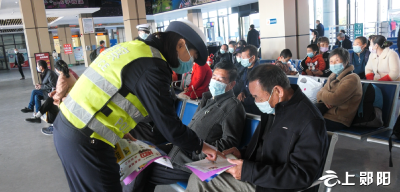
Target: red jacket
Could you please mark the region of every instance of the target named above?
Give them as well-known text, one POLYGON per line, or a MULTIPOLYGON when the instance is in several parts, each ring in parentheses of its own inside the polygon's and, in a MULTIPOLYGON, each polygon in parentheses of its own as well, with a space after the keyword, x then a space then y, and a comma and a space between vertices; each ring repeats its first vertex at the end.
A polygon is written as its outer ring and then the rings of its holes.
MULTIPOLYGON (((322 53, 317 55, 312 58, 308 57, 307 58, 305 62, 306 67, 307 65, 307 69, 312 70, 310 71, 317 70, 324 71, 326 66, 322 53)), ((302 74, 304 75, 308 75, 305 72, 305 70, 303 70, 302 74)), ((302 67, 305 68, 305 66, 302 67)))
POLYGON ((190 97, 192 99, 196 99, 196 94, 198 98, 201 98, 203 93, 209 91, 209 84, 212 77, 212 72, 210 66, 206 65, 200 66, 199 65, 195 63, 193 66, 192 76, 191 77, 191 81, 187 89, 188 91, 184 94, 190 97), (194 88, 195 94, 193 91, 193 86, 194 88))

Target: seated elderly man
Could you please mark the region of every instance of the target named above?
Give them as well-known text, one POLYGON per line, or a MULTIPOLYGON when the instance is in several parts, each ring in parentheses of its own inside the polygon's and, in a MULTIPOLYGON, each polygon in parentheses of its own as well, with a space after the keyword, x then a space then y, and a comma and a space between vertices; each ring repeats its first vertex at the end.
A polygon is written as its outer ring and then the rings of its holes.
MULTIPOLYGON (((229 62, 219 62, 215 67, 209 87, 210 92, 204 93, 201 101, 188 127, 192 129, 196 134, 206 142, 214 146, 221 151, 240 145, 243 130, 245 125, 245 111, 240 101, 237 100, 232 90, 236 82, 237 71, 235 66, 229 62)), ((174 169, 171 169, 155 163, 152 164, 141 172, 134 182, 133 189, 126 189, 133 186, 126 186, 124 191, 145 191, 143 192, 154 191, 156 185, 172 184, 180 181, 187 181, 191 173, 189 169, 184 166, 188 163, 206 158, 205 154, 198 155, 194 153, 189 153, 176 146, 169 145, 158 146, 165 151, 171 159, 174 169)))
MULTIPOLYGON (((274 65, 261 65, 252 70, 249 76, 249 87, 251 94, 255 99, 256 104, 262 113, 261 117, 261 121, 247 147, 241 150, 234 148, 223 151, 223 154, 234 154, 239 160, 227 160, 236 165, 208 182, 202 182, 196 175, 192 174, 189 180, 188 186, 186 190, 191 192, 200 191, 295 191, 307 189, 316 180, 321 176, 328 148, 328 138, 324 123, 323 117, 297 85, 291 85, 285 73, 278 67, 274 65)), ((318 189, 314 187, 305 191, 314 191, 318 189)))
POLYGON ((41 105, 41 100, 45 100, 48 98, 48 94, 52 91, 52 88, 55 88, 57 83, 58 78, 57 74, 53 71, 47 68, 47 62, 43 60, 39 60, 37 63, 37 71, 42 74, 40 74, 41 80, 42 80, 41 84, 36 84, 35 86, 35 90, 32 91, 30 101, 28 105, 29 106, 22 109, 21 108, 21 112, 26 113, 30 112, 34 112, 34 106, 36 109, 36 113, 39 112, 41 105))

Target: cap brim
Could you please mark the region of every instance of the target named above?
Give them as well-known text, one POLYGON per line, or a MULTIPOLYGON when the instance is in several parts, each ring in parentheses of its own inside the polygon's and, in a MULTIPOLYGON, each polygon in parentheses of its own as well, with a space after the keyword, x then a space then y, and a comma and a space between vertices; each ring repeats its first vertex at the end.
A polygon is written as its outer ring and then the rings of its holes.
POLYGON ((165 32, 174 32, 180 35, 194 46, 198 53, 198 57, 194 60, 198 65, 202 66, 206 64, 207 59, 208 55, 208 51, 206 46, 202 38, 189 26, 180 22, 171 22, 165 32))

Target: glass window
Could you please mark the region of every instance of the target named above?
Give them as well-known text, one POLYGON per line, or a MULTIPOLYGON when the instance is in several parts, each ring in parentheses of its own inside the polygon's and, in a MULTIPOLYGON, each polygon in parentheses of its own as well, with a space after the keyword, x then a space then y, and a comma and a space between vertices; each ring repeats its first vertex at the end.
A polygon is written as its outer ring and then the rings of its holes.
POLYGON ((219 33, 218 28, 219 30, 218 26, 219 28, 218 24, 217 17, 212 17, 214 18, 209 18, 210 23, 211 22, 214 22, 214 27, 210 29, 210 35, 213 34, 211 38, 213 40, 211 41, 216 41, 216 38, 219 37, 219 33))
POLYGON ((357 4, 356 17, 356 23, 364 23, 365 20, 364 15, 365 5, 365 1, 363 0, 357 0, 357 4))
POLYGON ((14 44, 14 40, 13 35, 3 35, 3 39, 4 45, 14 44))
POLYGON ((380 21, 387 21, 388 19, 388 0, 381 0, 379 1, 380 5, 380 21))
POLYGON ((229 22, 230 20, 229 24, 230 30, 229 39, 231 40, 238 41, 239 39, 239 28, 238 17, 238 13, 234 13, 236 14, 230 14, 229 17, 229 22))
POLYGON ((24 34, 14 34, 15 44, 25 44, 25 39, 24 34))
POLYGON ((217 17, 217 11, 210 11, 209 14, 210 19, 212 17, 217 17))
POLYGON ((392 9, 400 9, 400 1, 396 0, 392 0, 392 9))
MULTIPOLYGON (((323 22, 323 1, 317 0, 316 3, 316 18, 315 20, 321 20, 319 21, 323 22)), ((314 24, 315 22, 314 19, 312 23, 314 24)))
POLYGON ((253 24, 254 24, 255 28, 255 29, 259 31, 260 30, 259 13, 254 13, 256 14, 251 14, 250 17, 250 25, 253 24))
POLYGON ((346 25, 347 23, 347 0, 339 0, 339 7, 338 11, 339 17, 339 25, 346 25))
MULTIPOLYGON (((315 23, 314 14, 314 5, 313 0, 308 0, 309 8, 309 27, 310 29, 314 29, 315 28, 314 23, 315 23)), ((310 34, 311 36, 311 33, 310 34)))
POLYGON ((189 18, 185 17, 183 18, 186 20, 189 18))
POLYGON ((203 12, 202 15, 203 20, 204 19, 208 18, 208 12, 203 12))
POLYGON ((223 9, 219 9, 218 12, 218 16, 223 16, 227 15, 227 9, 225 8, 223 9))

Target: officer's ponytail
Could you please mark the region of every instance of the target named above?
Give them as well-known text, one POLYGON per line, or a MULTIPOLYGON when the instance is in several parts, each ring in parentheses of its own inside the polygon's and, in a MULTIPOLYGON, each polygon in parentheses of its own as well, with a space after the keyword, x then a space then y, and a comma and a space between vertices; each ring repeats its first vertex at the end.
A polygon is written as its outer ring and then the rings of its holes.
POLYGON ((67 64, 62 60, 58 60, 55 65, 55 68, 59 71, 60 71, 68 78, 70 77, 69 73, 69 69, 67 64))

